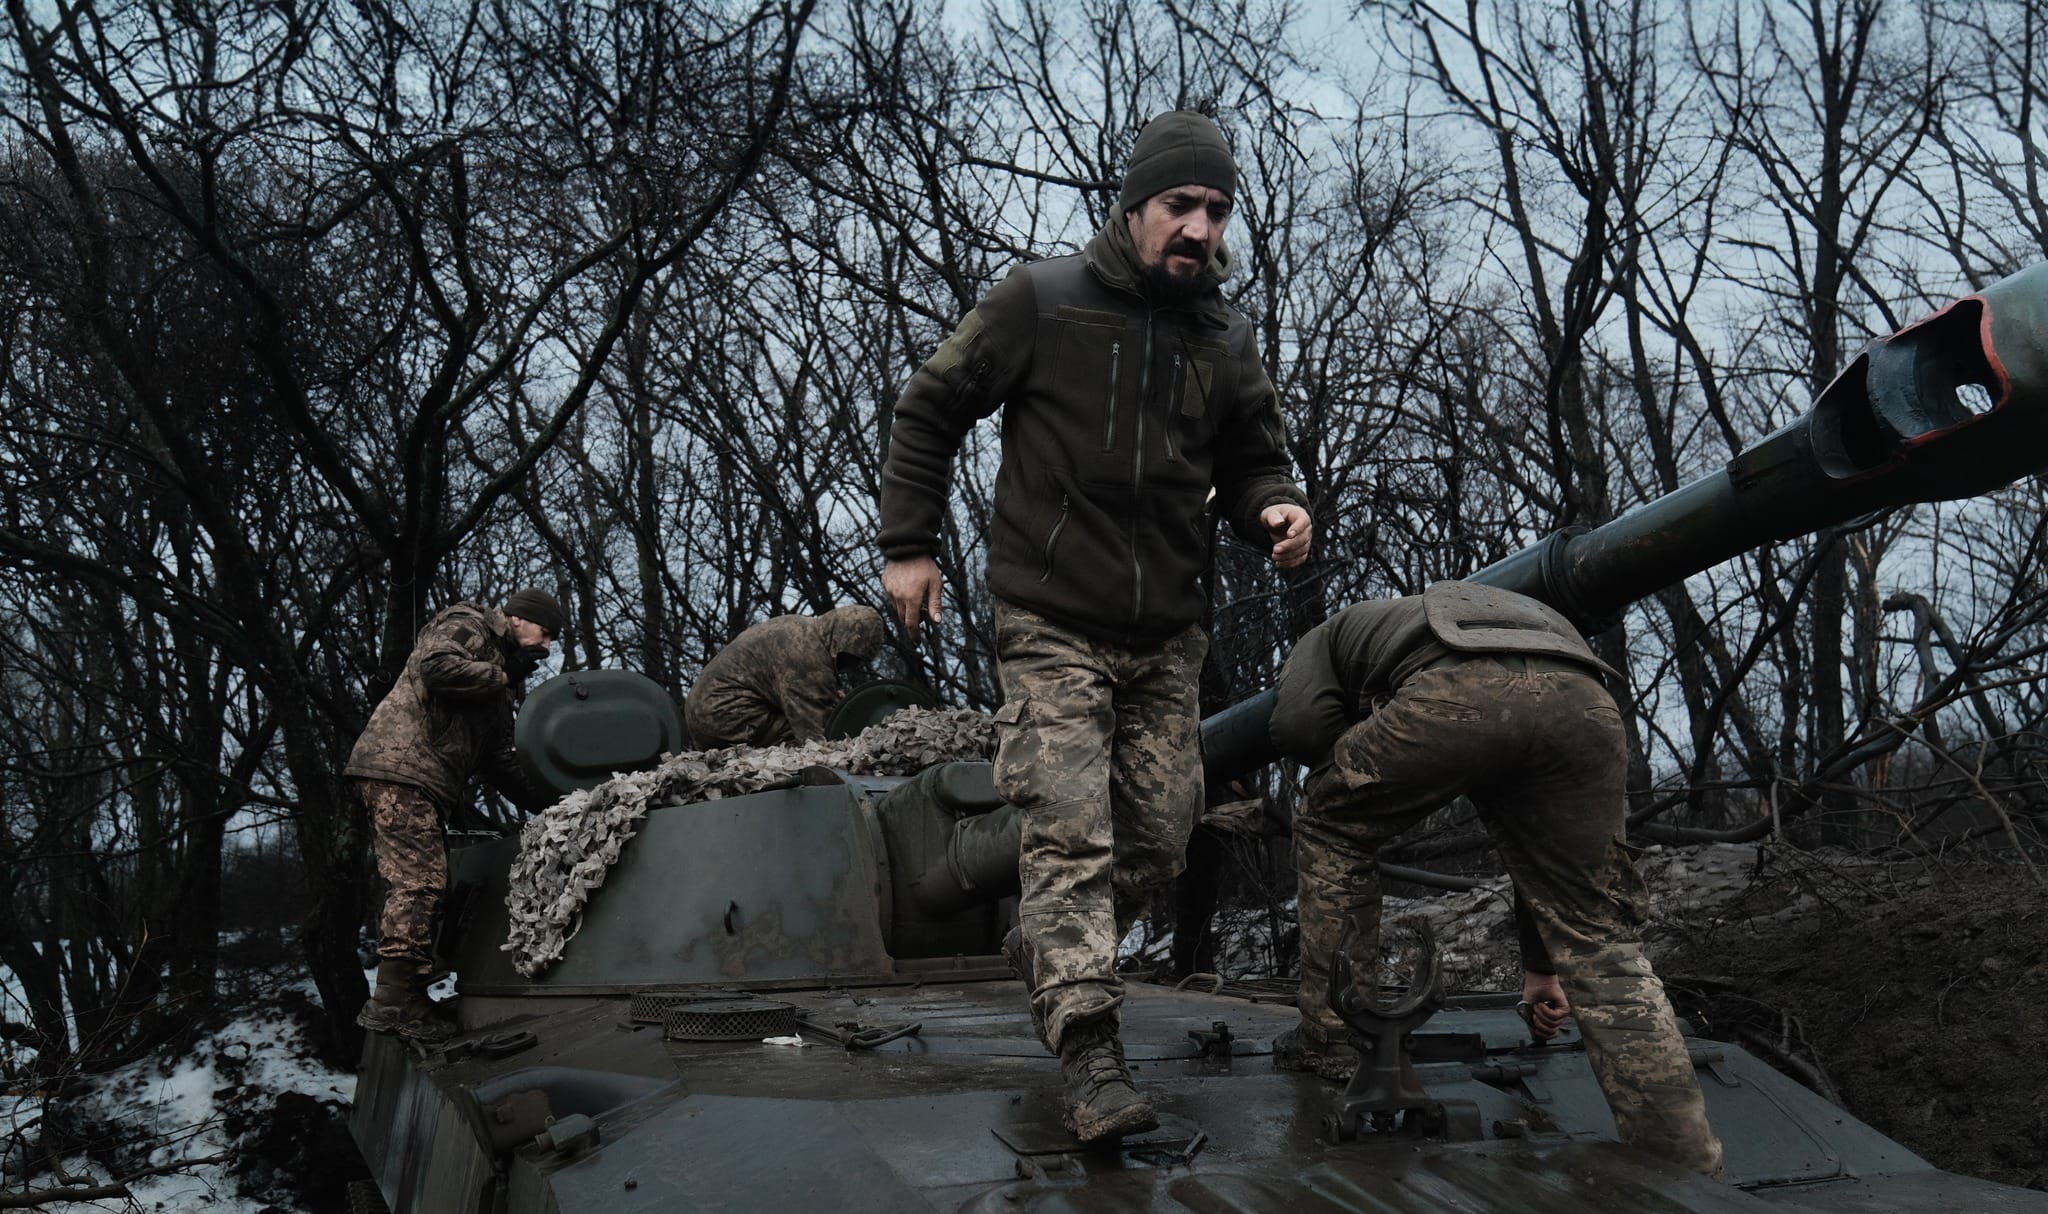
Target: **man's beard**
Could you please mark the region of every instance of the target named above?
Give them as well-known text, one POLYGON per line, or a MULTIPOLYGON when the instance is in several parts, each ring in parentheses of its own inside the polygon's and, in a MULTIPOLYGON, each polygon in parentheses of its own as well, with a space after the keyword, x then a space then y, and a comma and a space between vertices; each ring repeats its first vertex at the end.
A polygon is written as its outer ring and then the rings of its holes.
POLYGON ((1175 276, 1163 266, 1145 268, 1143 272, 1143 286, 1148 297, 1158 300, 1179 301, 1189 298, 1196 294, 1200 276, 1199 269, 1185 276, 1175 276))
POLYGON ((1160 264, 1142 268, 1142 283, 1148 296, 1155 299, 1177 301, 1186 299, 1198 293, 1203 271, 1207 265, 1207 252, 1197 245, 1173 245, 1163 251, 1160 264), (1166 268, 1168 259, 1176 254, 1191 257, 1197 261, 1196 268, 1183 276, 1174 274, 1166 268))

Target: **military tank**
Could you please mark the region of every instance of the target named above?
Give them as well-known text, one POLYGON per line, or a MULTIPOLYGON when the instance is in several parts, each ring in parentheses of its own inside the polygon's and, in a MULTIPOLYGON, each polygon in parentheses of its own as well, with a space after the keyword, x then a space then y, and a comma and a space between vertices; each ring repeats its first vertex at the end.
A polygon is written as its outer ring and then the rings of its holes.
MULTIPOLYGON (((1347 985, 1346 1013, 1365 1061, 1348 1087, 1271 1066, 1271 1040, 1296 1019, 1289 984, 1205 978, 1172 986, 1132 983, 1122 1029, 1133 1072, 1162 1112, 1157 1131, 1083 1149, 1060 1126, 1058 1065, 1034 1036, 1021 986, 997 952, 1016 888, 1016 813, 996 796, 987 763, 943 762, 911 775, 874 776, 819 765, 793 787, 651 807, 551 964, 527 974, 504 949, 518 840, 498 839, 455 850, 445 952, 459 976, 461 1035, 432 1053, 373 1035, 362 1058, 350 1127, 376 1181, 357 1201, 405 1214, 626 1214, 671 1210, 1078 1211, 2048 1211, 2048 1196, 1944 1173, 1733 1045, 1688 1037, 1711 1119, 1727 1150, 1725 1183, 1689 1174, 1622 1145, 1575 1035, 1536 1045, 1505 994, 1444 994, 1425 949, 1418 979, 1389 1005, 1347 985)), ((1751 547, 1899 504, 1975 495, 2048 467, 2048 265, 2010 278, 1868 348, 1806 415, 1700 480, 1596 530, 1561 533, 1475 576, 1541 598, 1590 625, 1645 593, 1751 547)), ((579 672, 537 690, 520 716, 520 749, 562 787, 585 786, 672 747, 674 706, 624 672, 579 672)), ((1215 781, 1269 762, 1269 696, 1256 696, 1204 722, 1204 762, 1215 781)))

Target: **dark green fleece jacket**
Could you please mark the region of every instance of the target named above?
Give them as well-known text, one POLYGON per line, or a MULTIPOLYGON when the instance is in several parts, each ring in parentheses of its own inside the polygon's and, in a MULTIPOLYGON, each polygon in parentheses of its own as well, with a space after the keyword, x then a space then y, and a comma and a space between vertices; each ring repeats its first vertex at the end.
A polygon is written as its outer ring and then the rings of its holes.
POLYGON ((934 553, 948 497, 952 462, 969 427, 1002 407, 1002 447, 988 545, 987 585, 992 593, 1097 639, 1128 644, 1163 640, 1201 617, 1200 577, 1209 559, 1205 507, 1213 489, 1219 514, 1250 544, 1270 546, 1258 514, 1275 502, 1307 503, 1293 482, 1276 392, 1260 361, 1251 324, 1223 301, 1218 286, 1228 272, 1228 253, 1220 249, 1192 298, 1164 303, 1146 297, 1124 214, 1115 209, 1081 254, 1022 264, 991 291, 912 378, 896 405, 881 482, 879 546, 890 560, 934 553))

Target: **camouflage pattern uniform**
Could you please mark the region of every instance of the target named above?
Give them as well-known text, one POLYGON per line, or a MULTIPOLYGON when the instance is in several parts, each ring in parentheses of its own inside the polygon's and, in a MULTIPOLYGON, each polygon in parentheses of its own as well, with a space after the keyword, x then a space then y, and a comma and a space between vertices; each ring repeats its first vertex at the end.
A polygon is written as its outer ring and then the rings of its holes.
POLYGON ((1230 259, 1221 248, 1185 300, 1152 300, 1122 210, 1114 210, 1081 255, 1026 262, 989 293, 909 383, 896 406, 882 481, 880 547, 891 561, 935 553, 955 455, 967 430, 1000 407, 1003 411, 1002 450, 988 539, 987 588, 996 605, 999 675, 1007 701, 997 718, 1005 796, 1026 809, 1021 917, 1040 983, 1032 1005, 1052 1049, 1076 1017, 1113 1020, 1122 989, 1113 974, 1115 943, 1139 908, 1133 893, 1176 874, 1201 796, 1196 677, 1208 642, 1197 624, 1208 601, 1201 576, 1210 559, 1208 511, 1252 545, 1271 546, 1260 514, 1273 504, 1307 505, 1291 475, 1277 396, 1260 358, 1252 325, 1220 297, 1230 259))
MULTIPOLYGON (((1440 582, 1419 598, 1354 605, 1303 639, 1283 673, 1273 733, 1284 751, 1315 765, 1295 827, 1303 976, 1297 997, 1308 1038, 1324 1043, 1346 1040, 1347 1030, 1330 1005, 1330 965, 1348 915, 1361 927, 1352 962, 1362 984, 1376 972, 1380 902, 1376 863, 1380 847, 1459 795, 1470 796, 1483 818, 1574 1010, 1594 1073, 1610 1103, 1622 1140, 1711 1176, 1720 1169, 1721 1145, 1706 1120, 1696 1076, 1665 994, 1640 947, 1637 929, 1647 915, 1647 893, 1624 837, 1625 744, 1618 709, 1593 672, 1604 668, 1562 617, 1532 600, 1484 587, 1440 582), (1349 700, 1354 721, 1326 746, 1332 710, 1349 700)), ((1544 960, 1524 957, 1528 969, 1547 970, 1544 960)))
POLYGON ((508 672, 517 644, 501 611, 461 602, 436 614, 421 631, 397 683, 377 707, 351 753, 345 774, 353 778, 371 818, 378 870, 390 887, 380 919, 379 957, 408 963, 417 974, 429 973, 434 923, 448 880, 442 821, 459 807, 470 779, 478 773, 525 807, 537 799, 518 768, 512 749, 512 677, 508 672))
POLYGON ((1278 397, 1259 352, 1256 327, 1221 295, 1232 261, 1214 228, 1210 256, 1189 281, 1169 289, 1146 263, 1126 211, 1143 218, 1148 199, 1181 184, 1237 196, 1236 165, 1224 136, 1208 117, 1180 110, 1154 117, 1137 136, 1117 203, 1079 254, 1024 262, 991 289, 907 384, 894 409, 880 482, 880 550, 892 565, 938 554, 956 457, 969 430, 1001 409, 1001 450, 987 530, 986 590, 996 603, 999 671, 1007 702, 999 719, 998 788, 1023 810, 1020 947, 1042 1036, 1061 1058, 1067 1128, 1085 1142, 1152 1127, 1156 1113, 1132 1085, 1119 1037, 1121 988, 1113 972, 1117 937, 1138 912, 1137 892, 1178 872, 1201 795, 1196 693, 1213 517, 1263 551, 1275 546, 1262 514, 1274 505, 1308 506, 1293 480, 1278 397))
POLYGON ((373 833, 373 849, 379 874, 389 886, 379 920, 378 957, 408 962, 415 973, 430 972, 435 922, 448 881, 448 868, 439 810, 420 789, 408 785, 365 779, 355 781, 359 795, 368 810, 373 833))
POLYGON ((996 791, 1021 810, 1021 929, 1033 989, 1031 1009, 1042 1038, 1056 1053, 1067 1026, 1111 1016, 1120 1005, 1124 989, 1114 970, 1116 945, 1140 913, 1146 892, 1171 880, 1183 868, 1185 844, 1201 806, 1202 786, 1196 680, 1209 642, 1195 625, 1160 643, 1130 647, 1088 638, 998 598, 994 618, 1005 703, 997 713, 996 791))
POLYGON ((694 746, 705 749, 744 745, 761 746, 822 740, 827 719, 839 700, 837 661, 844 654, 865 662, 878 654, 884 638, 881 617, 874 608, 853 604, 813 617, 797 613, 776 617, 748 628, 707 662, 685 701, 685 719, 694 746))

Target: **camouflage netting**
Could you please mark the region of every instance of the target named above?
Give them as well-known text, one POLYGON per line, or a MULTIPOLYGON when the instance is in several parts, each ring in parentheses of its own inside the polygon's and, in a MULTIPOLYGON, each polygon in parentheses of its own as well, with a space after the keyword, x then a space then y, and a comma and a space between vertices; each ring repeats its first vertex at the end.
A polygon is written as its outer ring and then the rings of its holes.
POLYGON ((520 851, 511 868, 507 903, 511 924, 505 949, 522 975, 533 976, 558 959, 579 926, 583 906, 637 830, 637 824, 652 806, 688 803, 799 785, 804 769, 823 766, 861 775, 911 775, 939 761, 990 759, 994 750, 994 727, 988 715, 960 709, 904 709, 848 740, 759 748, 742 746, 669 755, 655 769, 622 775, 594 789, 573 793, 529 821, 522 830, 520 851))

